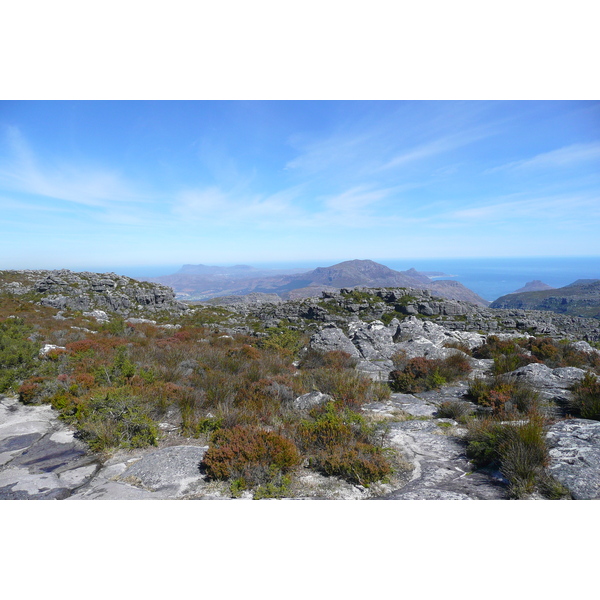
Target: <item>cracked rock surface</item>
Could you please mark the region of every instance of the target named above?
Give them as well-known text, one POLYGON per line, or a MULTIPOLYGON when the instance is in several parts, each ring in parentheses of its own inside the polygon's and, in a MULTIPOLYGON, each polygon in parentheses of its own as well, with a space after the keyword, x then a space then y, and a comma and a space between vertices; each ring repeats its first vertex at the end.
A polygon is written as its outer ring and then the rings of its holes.
POLYGON ((0 402, 0 499, 64 499, 89 480, 99 468, 99 464, 95 457, 89 453, 86 444, 74 438, 74 433, 58 420, 56 414, 50 406, 24 406, 15 398, 4 397, 0 402))

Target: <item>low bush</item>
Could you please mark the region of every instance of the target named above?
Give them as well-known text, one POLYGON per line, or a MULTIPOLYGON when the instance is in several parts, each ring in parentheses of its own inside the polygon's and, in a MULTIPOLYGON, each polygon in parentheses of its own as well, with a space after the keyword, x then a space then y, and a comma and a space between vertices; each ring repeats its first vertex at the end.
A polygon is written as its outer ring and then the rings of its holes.
POLYGON ((450 418, 460 422, 464 422, 466 417, 474 411, 471 405, 465 402, 457 401, 445 401, 440 404, 437 411, 437 418, 450 418))
POLYGON ((485 344, 473 350, 472 354, 475 358, 482 359, 489 359, 501 355, 507 356, 522 353, 527 341, 525 338, 519 338, 503 340, 493 334, 487 337, 485 344))
POLYGON ((99 451, 117 447, 128 448, 138 448, 157 444, 158 429, 147 413, 145 408, 137 398, 130 396, 128 390, 116 389, 107 389, 101 394, 97 393, 82 404, 74 415, 79 432, 80 437, 86 441, 92 450, 99 451))
MULTIPOLYGON (((23 383, 18 389, 19 400, 25 404, 30 404, 34 402, 37 398, 41 389, 40 383, 29 380, 23 383)), ((42 379, 40 378, 32 378, 35 379, 42 379)))
POLYGON ((347 353, 342 351, 337 351, 323 352, 311 348, 304 354, 299 362, 299 369, 331 368, 337 370, 354 368, 357 364, 357 360, 347 353))
POLYGON ((310 459, 310 465, 328 476, 338 476, 351 483, 367 486, 386 477, 392 473, 390 463, 381 448, 365 443, 357 442, 347 447, 340 445, 333 445, 324 452, 320 452, 310 459))
POLYGON ((27 339, 34 329, 21 318, 10 318, 0 322, 0 392, 4 392, 20 381, 26 378, 33 372, 35 359, 39 353, 40 345, 27 339))
POLYGON ((570 410, 576 415, 585 419, 600 420, 600 380, 592 373, 588 371, 584 376, 583 379, 572 388, 572 399, 569 405, 570 410))
POLYGON ((475 378, 469 384, 468 395, 472 400, 481 406, 491 408, 494 414, 504 416, 512 414, 525 414, 537 412, 539 405, 539 394, 532 388, 525 383, 508 380, 500 376, 489 379, 475 378))
POLYGON ((302 348, 305 344, 306 340, 306 336, 303 332, 282 327, 278 327, 268 331, 268 337, 262 340, 260 344, 262 348, 274 350, 292 356, 296 355, 302 348))
POLYGON ((531 419, 523 423, 507 425, 505 429, 499 449, 501 471, 510 483, 510 492, 513 497, 521 498, 535 491, 538 483, 544 475, 544 469, 550 460, 545 440, 545 430, 541 419, 531 419))
POLYGON ((499 375, 511 372, 519 368, 532 363, 537 363, 541 362, 535 357, 521 353, 515 353, 513 354, 500 354, 495 356, 492 371, 494 375, 499 375))
POLYGON ((512 497, 519 498, 525 497, 538 489, 542 491, 552 489, 548 484, 549 478, 545 471, 548 460, 548 451, 545 441, 545 431, 542 419, 537 417, 521 422, 503 422, 497 417, 490 417, 470 422, 467 427, 467 455, 477 467, 498 467, 510 483, 509 490, 512 497))
POLYGON ((557 341, 548 337, 539 337, 530 339, 527 346, 533 356, 541 362, 552 368, 563 367, 574 367, 591 369, 600 372, 600 356, 596 353, 587 353, 575 348, 573 344, 568 340, 557 341))
MULTIPOLYGON (((418 357, 408 360, 401 369, 396 369, 390 373, 390 386, 395 392, 406 393, 415 393, 437 388, 447 383, 465 376, 472 370, 468 358, 461 353, 455 353, 444 359, 429 359, 422 357, 418 357)), ((400 363, 401 359, 396 358, 396 364, 400 363)))
POLYGON ((314 390, 318 390, 333 397, 337 401, 345 405, 355 408, 374 399, 372 393, 376 388, 371 380, 353 369, 340 369, 316 368, 300 371, 297 379, 306 392, 314 390))
POLYGON ((212 445, 206 453, 202 463, 209 477, 224 480, 242 480, 238 486, 252 487, 272 483, 276 479, 300 464, 301 458, 297 448, 292 441, 276 433, 251 427, 237 426, 231 429, 221 429, 212 434, 211 439, 212 445))
POLYGON ((309 465, 326 475, 338 476, 352 483, 367 486, 388 476, 392 471, 391 464, 383 449, 374 443, 375 428, 367 424, 363 416, 341 405, 330 402, 326 406, 313 409, 309 414, 310 418, 302 421, 297 430, 299 445, 309 457, 309 465))

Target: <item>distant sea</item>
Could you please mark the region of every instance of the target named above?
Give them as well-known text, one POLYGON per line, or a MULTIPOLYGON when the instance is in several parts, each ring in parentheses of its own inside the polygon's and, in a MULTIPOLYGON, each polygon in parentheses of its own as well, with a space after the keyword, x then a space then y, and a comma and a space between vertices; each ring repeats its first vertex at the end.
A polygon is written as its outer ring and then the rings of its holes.
MULTIPOLYGON (((492 301, 506 294, 511 293, 522 287, 527 283, 536 279, 556 288, 565 286, 579 279, 600 279, 600 256, 594 257, 564 257, 448 259, 371 259, 395 270, 402 271, 414 268, 419 271, 439 271, 448 275, 434 279, 450 279, 458 281, 488 301, 492 301)), ((107 268, 103 271, 112 271, 133 277, 149 277, 172 274, 181 269, 181 264, 172 266, 152 267, 107 268)), ((249 261, 252 266, 260 268, 294 268, 303 267, 309 270, 319 267, 331 266, 343 260, 299 261, 285 263, 257 263, 249 261)), ((94 271, 103 272, 99 269, 89 269, 94 271)), ((215 264, 207 260, 206 264, 215 264)))
POLYGON ((492 301, 506 294, 514 292, 530 281, 539 280, 555 288, 562 287, 580 279, 600 279, 600 256, 596 257, 524 258, 436 259, 416 259, 377 261, 395 270, 406 270, 413 267, 418 271, 441 271, 454 277, 436 277, 435 280, 452 279, 460 282, 486 300, 492 301))

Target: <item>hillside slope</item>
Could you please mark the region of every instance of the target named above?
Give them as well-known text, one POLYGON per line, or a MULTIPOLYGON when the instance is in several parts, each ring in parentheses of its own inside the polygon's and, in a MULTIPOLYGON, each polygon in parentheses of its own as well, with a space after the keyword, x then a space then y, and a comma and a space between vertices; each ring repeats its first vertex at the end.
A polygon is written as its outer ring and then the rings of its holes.
POLYGON ((514 293, 503 296, 494 301, 489 307, 494 308, 540 310, 570 315, 600 318, 600 279, 581 279, 567 286, 555 289, 531 292, 514 293))

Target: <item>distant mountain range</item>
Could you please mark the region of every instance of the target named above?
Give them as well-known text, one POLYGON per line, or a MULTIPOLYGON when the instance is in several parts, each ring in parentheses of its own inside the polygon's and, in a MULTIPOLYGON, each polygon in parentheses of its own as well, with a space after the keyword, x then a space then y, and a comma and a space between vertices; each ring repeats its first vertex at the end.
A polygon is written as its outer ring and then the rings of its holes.
MULTIPOLYGON (((438 279, 434 281, 428 276, 412 268, 406 271, 397 271, 370 260, 351 260, 327 267, 320 267, 310 271, 295 270, 289 271, 262 271, 246 265, 239 265, 232 267, 215 267, 203 265, 184 265, 180 271, 172 275, 145 279, 149 281, 159 283, 172 287, 180 299, 193 300, 203 300, 226 295, 241 295, 254 292, 274 293, 285 299, 320 296, 321 292, 359 286, 372 287, 409 287, 429 290, 435 295, 448 299, 461 300, 488 307, 488 302, 463 285, 456 281, 438 279)), ((436 272, 438 278, 442 273, 436 272)))
POLYGON ((560 288, 537 291, 529 291, 509 294, 495 300, 489 307, 493 308, 526 309, 550 311, 558 313, 579 316, 600 318, 600 279, 580 279, 569 285, 560 288))

